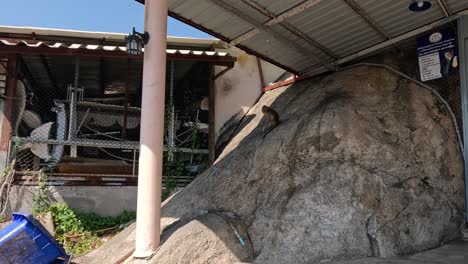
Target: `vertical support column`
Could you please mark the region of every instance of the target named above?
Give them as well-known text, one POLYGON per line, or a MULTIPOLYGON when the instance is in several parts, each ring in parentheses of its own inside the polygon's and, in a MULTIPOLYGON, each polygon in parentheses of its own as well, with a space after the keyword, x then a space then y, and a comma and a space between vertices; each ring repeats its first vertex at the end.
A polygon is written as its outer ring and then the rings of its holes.
POLYGON ((167 20, 168 6, 167 0, 146 0, 145 5, 145 30, 150 34, 149 42, 145 47, 143 73, 141 119, 140 146, 137 213, 136 230, 135 258, 146 258, 152 256, 159 246, 160 240, 160 217, 163 149, 165 93, 167 20))
POLYGON ((260 91, 262 91, 265 86, 266 86, 264 78, 262 64, 261 59, 257 57, 257 65, 259 74, 260 82, 260 91))
POLYGON ((215 161, 216 157, 215 149, 216 145, 215 113, 215 109, 216 105, 215 104, 216 100, 215 85, 215 67, 214 65, 210 65, 211 69, 210 70, 209 93, 209 110, 208 114, 209 128, 209 155, 210 165, 213 165, 215 161))
POLYGON ((173 150, 175 147, 175 116, 174 99, 173 95, 174 91, 174 60, 171 60, 170 65, 170 74, 169 87, 170 85, 169 93, 170 91, 169 98, 169 108, 170 114, 168 128, 168 145, 169 149, 167 155, 168 153, 168 161, 172 162, 174 158, 174 154, 173 150))
POLYGON ((123 121, 122 132, 121 130, 122 136, 122 140, 126 140, 127 136, 127 132, 128 112, 128 103, 129 91, 129 87, 131 83, 131 72, 132 74, 131 60, 129 57, 127 60, 127 76, 125 88, 124 107, 123 121))
POLYGON ((467 160, 468 154, 468 69, 467 65, 468 59, 468 16, 462 16, 458 21, 459 58, 460 72, 460 79, 462 103, 463 129, 464 153, 464 165, 465 187, 465 222, 468 223, 468 158, 467 160))
POLYGON ((12 116, 13 102, 12 98, 15 96, 15 92, 17 83, 17 58, 18 58, 17 54, 8 54, 7 59, 7 69, 6 76, 7 74, 6 87, 6 99, 4 99, 4 110, 3 108, 4 117, 2 123, 1 134, 0 151, 8 151, 9 143, 11 135, 12 127, 12 116))
MULTIPOLYGON (((75 57, 75 69, 74 84, 72 88, 71 87, 70 92, 69 117, 69 121, 68 140, 72 140, 75 139, 76 135, 76 125, 77 125, 76 121, 77 117, 76 110, 78 91, 79 76, 80 62, 79 57, 75 57)), ((70 156, 73 157, 77 157, 77 146, 75 145, 71 145, 70 148, 70 156)))

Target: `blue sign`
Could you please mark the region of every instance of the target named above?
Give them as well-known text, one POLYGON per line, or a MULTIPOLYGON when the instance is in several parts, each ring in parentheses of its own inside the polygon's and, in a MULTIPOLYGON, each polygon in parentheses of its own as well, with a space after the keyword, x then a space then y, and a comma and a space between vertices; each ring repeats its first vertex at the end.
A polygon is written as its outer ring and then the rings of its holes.
POLYGON ((450 30, 443 30, 431 33, 417 38, 417 53, 419 64, 420 75, 422 81, 427 81, 446 77, 454 73, 458 68, 458 56, 456 42, 456 35, 454 31, 449 29, 450 30))

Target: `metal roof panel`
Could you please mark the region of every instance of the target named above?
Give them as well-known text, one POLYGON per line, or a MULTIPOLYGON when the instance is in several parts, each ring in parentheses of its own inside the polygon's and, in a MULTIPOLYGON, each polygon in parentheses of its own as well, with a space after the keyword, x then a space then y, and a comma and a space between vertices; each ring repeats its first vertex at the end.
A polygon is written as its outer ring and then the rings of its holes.
POLYGON ((295 26, 302 29, 304 33, 322 44, 339 56, 344 56, 350 53, 350 51, 363 49, 368 46, 385 40, 385 38, 367 24, 357 13, 341 0, 328 0, 322 2, 315 6, 287 20, 295 26))
MULTIPOLYGON (((217 32, 222 32, 227 38, 232 39, 245 32, 253 28, 251 25, 238 17, 225 12, 225 10, 209 1, 205 0, 188 0, 179 5, 172 11, 178 14, 184 14, 184 17, 194 22, 217 32)), ((259 21, 265 21, 266 18, 243 4, 236 6, 243 9, 247 14, 259 16, 259 21), (250 9, 250 13, 246 11, 250 9)))
POLYGON ((450 0, 445 0, 447 3, 448 7, 452 13, 458 12, 460 11, 468 8, 468 1, 450 0))
POLYGON ((444 13, 437 3, 433 3, 431 8, 427 11, 418 13, 412 12, 408 9, 409 1, 382 0, 378 1, 359 0, 355 0, 369 16, 370 16, 392 37, 399 35, 436 20, 440 19, 444 17, 444 13))
POLYGON ((276 15, 278 15, 300 4, 301 3, 305 1, 303 0, 285 0, 281 1, 261 0, 256 0, 257 3, 265 7, 267 6, 269 11, 270 11, 276 15))
MULTIPOLYGON (((408 10, 409 0, 357 0, 353 2, 340 0, 220 0, 169 0, 170 4, 169 11, 173 16, 202 29, 221 38, 231 40, 236 39, 235 43, 249 52, 299 73, 318 63, 327 64, 333 56, 334 64, 349 60, 370 52, 395 44, 394 38, 400 41, 410 37, 414 37, 413 33, 402 36, 404 34, 441 20, 445 15, 437 1, 432 1, 433 7, 425 12, 415 13, 408 10), (281 25, 272 23, 265 26, 265 21, 270 20, 272 16, 281 18, 281 25), (256 34, 244 35, 257 26, 256 34), (295 8, 300 6, 305 8, 295 8)), ((463 11, 468 13, 468 0, 445 0, 452 13, 463 11)), ((456 17, 452 17, 444 21, 452 21, 456 17)), ((419 29, 415 34, 421 34, 419 29)), ((423 30, 430 30, 429 26, 423 30)))

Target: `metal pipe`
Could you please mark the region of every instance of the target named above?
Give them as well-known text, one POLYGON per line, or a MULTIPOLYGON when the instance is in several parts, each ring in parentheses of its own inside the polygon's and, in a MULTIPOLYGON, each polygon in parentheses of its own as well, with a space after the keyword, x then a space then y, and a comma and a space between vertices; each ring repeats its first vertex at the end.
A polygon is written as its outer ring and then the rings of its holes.
POLYGON ((160 222, 163 150, 164 128, 166 56, 168 0, 145 1, 145 31, 149 32, 150 38, 148 43, 145 47, 143 73, 141 123, 140 141, 139 174, 137 205, 137 213, 135 241, 135 251, 133 255, 136 258, 147 258, 153 256, 160 244, 160 222))
MULTIPOLYGON (((120 141, 104 140, 82 139, 67 140, 47 139, 40 139, 29 137, 13 137, 12 141, 27 143, 41 143, 53 145, 79 146, 84 147, 108 148, 117 149, 139 149, 140 145, 138 141, 120 141)), ((203 154, 207 154, 210 152, 205 149, 176 148, 171 148, 163 146, 163 151, 181 152, 186 153, 203 154)))

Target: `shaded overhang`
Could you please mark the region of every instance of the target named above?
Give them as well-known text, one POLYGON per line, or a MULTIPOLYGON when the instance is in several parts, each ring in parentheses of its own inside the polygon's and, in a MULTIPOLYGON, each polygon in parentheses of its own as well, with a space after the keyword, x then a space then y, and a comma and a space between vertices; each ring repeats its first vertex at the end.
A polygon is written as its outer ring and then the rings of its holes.
MULTIPOLYGON (((0 26, 0 54, 10 54, 8 53, 60 56, 94 57, 109 58, 133 58, 142 59, 144 55, 130 55, 126 52, 125 43, 125 34, 77 31, 33 28, 9 27, 4 27, 0 26)), ((188 38, 168 37, 168 46, 166 53, 168 60, 179 60, 186 61, 207 62, 216 65, 232 67, 236 59, 227 52, 223 51, 214 51, 213 48, 219 40, 215 39, 202 39, 188 38)))
MULTIPOLYGON (((410 38, 453 20, 466 13, 468 8, 468 0, 432 0, 432 8, 424 12, 414 13, 408 10, 409 0, 270 0, 169 0, 169 16, 195 27, 224 41, 296 74, 316 74, 335 69, 340 65, 410 38)), ((135 0, 143 4, 145 0, 135 0)))

